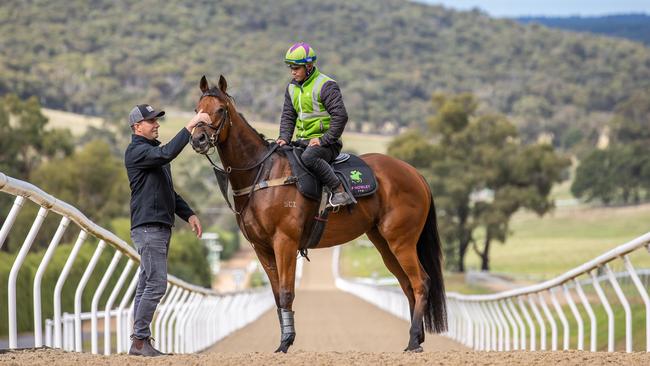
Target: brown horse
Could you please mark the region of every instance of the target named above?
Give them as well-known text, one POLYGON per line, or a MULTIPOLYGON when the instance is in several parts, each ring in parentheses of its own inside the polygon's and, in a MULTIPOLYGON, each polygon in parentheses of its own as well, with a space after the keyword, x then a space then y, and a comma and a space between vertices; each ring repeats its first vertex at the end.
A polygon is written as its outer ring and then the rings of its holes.
MULTIPOLYGON (((343 209, 331 214, 323 235, 316 248, 325 248, 349 242, 365 233, 379 251, 386 266, 396 277, 409 302, 411 316, 410 337, 405 351, 421 351, 425 327, 428 332, 443 332, 447 327, 444 286, 441 267, 441 246, 437 229, 435 209, 429 186, 417 170, 405 162, 380 154, 373 153, 360 156, 374 170, 378 183, 378 189, 373 195, 360 198, 351 210, 343 209)), ((239 227, 252 245, 269 279, 276 302, 281 331, 280 345, 276 351, 286 352, 296 338, 292 308, 297 254, 302 236, 306 235, 320 204, 301 195, 295 185, 280 185, 254 191, 254 194, 234 197, 234 205, 239 227)), ((191 144, 195 151, 205 155, 212 147, 216 148, 234 190, 244 189, 260 181, 292 176, 291 170, 284 152, 273 149, 274 145, 258 134, 236 110, 233 100, 226 92, 228 82, 221 76, 217 87, 210 88, 204 75, 200 82, 201 97, 196 108, 210 115, 211 123, 201 123, 192 131, 191 144)))

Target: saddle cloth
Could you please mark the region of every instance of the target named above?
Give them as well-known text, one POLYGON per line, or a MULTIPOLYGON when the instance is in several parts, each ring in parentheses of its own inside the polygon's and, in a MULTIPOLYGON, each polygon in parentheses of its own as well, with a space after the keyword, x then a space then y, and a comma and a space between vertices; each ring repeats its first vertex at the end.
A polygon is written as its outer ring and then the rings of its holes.
MULTIPOLYGON (((377 188, 377 182, 372 170, 362 159, 357 156, 352 154, 342 153, 331 163, 335 173, 343 183, 347 191, 352 193, 355 198, 367 196, 373 194, 377 188)), ((321 201, 322 183, 305 166, 300 157, 304 151, 303 148, 291 146, 283 146, 282 149, 285 153, 289 161, 293 175, 297 178, 296 184, 300 192, 305 196, 314 200, 321 201)))

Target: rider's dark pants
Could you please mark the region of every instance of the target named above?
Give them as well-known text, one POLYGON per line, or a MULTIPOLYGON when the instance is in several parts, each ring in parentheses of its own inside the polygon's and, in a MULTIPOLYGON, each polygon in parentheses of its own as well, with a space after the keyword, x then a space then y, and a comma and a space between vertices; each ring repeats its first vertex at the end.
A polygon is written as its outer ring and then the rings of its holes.
POLYGON ((340 144, 333 144, 324 147, 322 146, 309 146, 302 155, 302 159, 307 168, 319 178, 321 182, 332 190, 336 189, 339 185, 340 181, 335 174, 329 163, 337 157, 341 149, 340 144))

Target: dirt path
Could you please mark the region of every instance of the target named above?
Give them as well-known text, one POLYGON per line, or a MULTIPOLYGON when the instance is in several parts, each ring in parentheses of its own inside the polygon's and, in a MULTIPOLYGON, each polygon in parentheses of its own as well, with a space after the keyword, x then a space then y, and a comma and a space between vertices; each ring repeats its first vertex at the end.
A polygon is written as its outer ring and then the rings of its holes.
MULTIPOLYGON (((404 349, 408 341, 409 323, 391 315, 380 309, 352 295, 342 292, 335 287, 331 266, 332 249, 311 250, 309 254, 311 262, 304 262, 303 276, 294 301, 294 306, 297 337, 290 351, 331 351, 398 352, 404 349)), ((271 352, 279 345, 279 326, 276 312, 274 308, 262 316, 259 320, 224 339, 212 348, 209 352, 271 352)), ((428 334, 423 346, 426 351, 457 349, 465 349, 463 346, 444 337, 428 334)))
POLYGON ((73 353, 56 350, 34 350, 10 352, 0 355, 0 365, 60 366, 77 365, 84 366, 107 365, 123 366, 140 365, 311 365, 459 365, 629 365, 650 365, 650 353, 594 353, 578 351, 554 352, 477 352, 466 350, 460 345, 443 337, 428 335, 424 345, 425 353, 409 354, 401 352, 408 339, 408 323, 390 315, 355 297, 335 289, 331 272, 331 252, 327 250, 310 252, 311 262, 305 264, 303 278, 295 300, 297 340, 288 354, 272 354, 279 340, 279 328, 275 311, 268 312, 257 321, 226 338, 204 353, 191 355, 179 355, 148 359, 126 355, 104 356, 73 353))

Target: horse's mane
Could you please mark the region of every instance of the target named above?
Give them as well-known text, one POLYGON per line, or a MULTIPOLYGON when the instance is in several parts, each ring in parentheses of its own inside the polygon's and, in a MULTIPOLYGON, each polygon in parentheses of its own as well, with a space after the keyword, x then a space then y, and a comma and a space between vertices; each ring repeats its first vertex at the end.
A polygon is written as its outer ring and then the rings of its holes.
MULTIPOLYGON (((234 98, 227 93, 220 90, 217 86, 213 86, 202 95, 205 96, 211 96, 216 97, 222 100, 230 100, 234 102, 234 98)), ((269 142, 264 134, 259 133, 247 120, 241 112, 237 112, 248 128, 250 128, 253 132, 259 136, 265 145, 265 146, 269 146, 269 142)))
POLYGON ((264 134, 258 132, 247 120, 242 113, 238 112, 238 113, 241 118, 249 128, 253 130, 263 141, 265 145, 265 146, 269 146, 269 142, 264 134))

